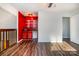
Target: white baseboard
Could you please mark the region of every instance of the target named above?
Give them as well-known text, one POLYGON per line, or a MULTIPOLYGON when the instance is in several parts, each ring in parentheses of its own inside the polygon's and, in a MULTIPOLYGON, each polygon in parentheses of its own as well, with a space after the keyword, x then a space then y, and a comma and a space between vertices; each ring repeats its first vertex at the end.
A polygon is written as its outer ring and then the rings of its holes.
POLYGON ((47 42, 54 43, 59 42, 57 43, 62 43, 64 41, 39 41, 42 42, 47 42))
POLYGON ((51 41, 51 43, 56 43, 54 42, 62 43, 62 41, 51 41))

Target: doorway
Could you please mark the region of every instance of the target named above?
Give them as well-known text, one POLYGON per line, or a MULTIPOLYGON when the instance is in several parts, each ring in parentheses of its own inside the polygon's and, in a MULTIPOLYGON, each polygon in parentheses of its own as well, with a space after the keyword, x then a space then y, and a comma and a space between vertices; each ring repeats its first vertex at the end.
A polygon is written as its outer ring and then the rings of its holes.
POLYGON ((63 41, 70 41, 70 17, 63 17, 63 41))

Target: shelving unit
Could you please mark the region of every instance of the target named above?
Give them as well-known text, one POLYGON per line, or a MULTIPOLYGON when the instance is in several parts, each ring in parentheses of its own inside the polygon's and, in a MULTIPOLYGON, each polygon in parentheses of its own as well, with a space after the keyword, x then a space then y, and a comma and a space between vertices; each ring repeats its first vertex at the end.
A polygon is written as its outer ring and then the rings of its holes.
POLYGON ((26 19, 24 20, 25 22, 25 26, 23 27, 22 34, 22 38, 25 40, 31 40, 38 39, 38 22, 37 18, 33 18, 33 15, 32 17, 26 16, 26 19))

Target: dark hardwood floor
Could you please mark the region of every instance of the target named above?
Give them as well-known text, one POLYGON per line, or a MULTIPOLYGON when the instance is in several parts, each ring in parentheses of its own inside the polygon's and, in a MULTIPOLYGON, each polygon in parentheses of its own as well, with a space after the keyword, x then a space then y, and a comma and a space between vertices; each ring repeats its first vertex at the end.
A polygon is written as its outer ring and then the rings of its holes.
POLYGON ((1 56, 79 56, 79 45, 76 44, 72 42, 63 41, 63 43, 46 43, 44 42, 38 43, 31 41, 29 42, 23 42, 19 44, 15 44, 15 45, 0 53, 1 56))

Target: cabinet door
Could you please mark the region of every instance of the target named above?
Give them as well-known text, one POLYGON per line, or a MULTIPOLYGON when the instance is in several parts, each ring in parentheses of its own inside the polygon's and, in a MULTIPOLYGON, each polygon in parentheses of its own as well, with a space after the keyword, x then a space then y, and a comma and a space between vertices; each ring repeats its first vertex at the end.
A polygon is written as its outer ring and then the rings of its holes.
POLYGON ((32 37, 33 39, 37 39, 37 31, 33 31, 32 34, 33 36, 32 37))
POLYGON ((26 32, 24 32, 22 36, 23 36, 24 39, 28 39, 28 33, 26 32))
POLYGON ((31 40, 32 40, 32 31, 28 31, 28 39, 31 40))

